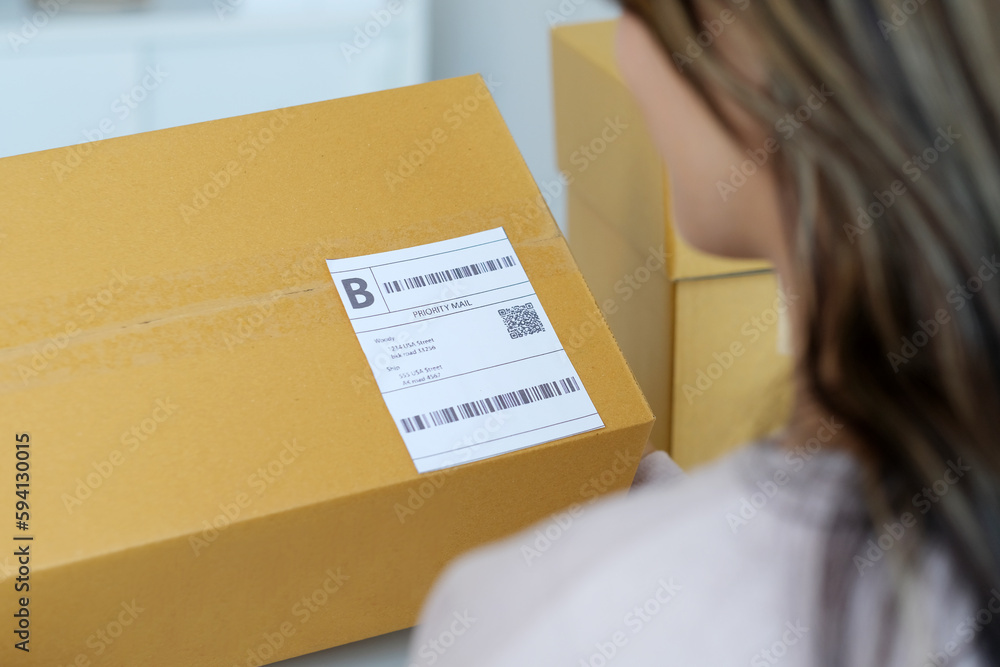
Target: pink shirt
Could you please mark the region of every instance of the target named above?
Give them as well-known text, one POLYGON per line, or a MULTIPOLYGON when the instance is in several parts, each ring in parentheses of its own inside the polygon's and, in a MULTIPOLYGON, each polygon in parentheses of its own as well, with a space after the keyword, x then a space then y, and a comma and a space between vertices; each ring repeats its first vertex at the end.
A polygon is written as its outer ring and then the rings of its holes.
MULTIPOLYGON (((832 521, 838 516, 849 525, 863 517, 856 461, 844 451, 789 450, 764 440, 749 445, 685 477, 662 451, 644 457, 631 491, 602 498, 573 515, 557 515, 508 538, 469 552, 449 565, 430 594, 410 643, 409 665, 478 667, 704 665, 820 665, 816 649, 824 616, 819 596, 832 521)), ((930 553, 919 576, 905 586, 914 613, 900 619, 885 661, 877 657, 882 601, 889 588, 891 544, 881 541, 889 550, 869 549, 871 559, 845 564, 851 579, 847 619, 850 642, 846 665, 971 667, 983 664, 974 654, 975 610, 957 593, 944 557, 930 553)))

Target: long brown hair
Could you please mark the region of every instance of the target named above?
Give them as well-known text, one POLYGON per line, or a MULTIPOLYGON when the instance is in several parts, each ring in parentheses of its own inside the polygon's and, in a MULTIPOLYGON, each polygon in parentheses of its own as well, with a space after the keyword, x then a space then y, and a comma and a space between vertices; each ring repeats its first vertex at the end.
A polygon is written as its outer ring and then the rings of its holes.
MULTIPOLYGON (((801 300, 804 340, 796 361, 811 399, 846 423, 863 455, 871 520, 865 529, 871 537, 886 518, 910 513, 923 519, 904 539, 902 567, 913 569, 932 546, 944 548, 971 597, 983 606, 1000 586, 1000 286, 1000 42, 1000 3, 994 0, 621 0, 622 6, 649 26, 664 50, 732 133, 738 133, 717 104, 717 94, 730 96, 766 128, 807 103, 820 85, 832 93, 820 109, 796 126, 793 138, 778 137, 777 168, 785 198, 785 230, 801 300), (711 41, 734 21, 748 32, 768 75, 765 84, 747 80, 711 41), (942 479, 950 480, 945 493, 936 493, 942 479)), ((980 651, 1000 665, 1000 622, 998 618, 976 634, 980 651)), ((828 635, 822 653, 831 664, 843 659, 836 646, 849 638, 828 635)), ((845 596, 827 595, 832 614, 844 613, 845 596)), ((845 560, 830 548, 827 558, 845 560)))

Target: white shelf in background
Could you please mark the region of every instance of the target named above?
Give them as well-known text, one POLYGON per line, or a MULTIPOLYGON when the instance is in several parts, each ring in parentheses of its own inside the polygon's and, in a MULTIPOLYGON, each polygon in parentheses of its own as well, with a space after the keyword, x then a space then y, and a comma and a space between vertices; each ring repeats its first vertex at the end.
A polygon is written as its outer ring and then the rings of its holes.
MULTIPOLYGON (((87 142, 95 138, 117 136, 414 84, 429 79, 429 0, 401 0, 392 13, 386 0, 174 0, 147 1, 143 9, 104 13, 85 13, 62 9, 50 15, 27 2, 4 4, 0 11, 0 157, 87 142)), ((59 7, 62 0, 50 0, 50 7, 59 7)))

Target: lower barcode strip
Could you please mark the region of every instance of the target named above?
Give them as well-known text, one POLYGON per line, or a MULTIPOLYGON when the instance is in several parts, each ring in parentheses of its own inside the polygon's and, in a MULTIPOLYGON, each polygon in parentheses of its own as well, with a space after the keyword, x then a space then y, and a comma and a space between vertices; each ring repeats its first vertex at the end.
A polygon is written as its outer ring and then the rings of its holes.
POLYGON ((577 379, 573 376, 477 400, 406 418, 400 420, 405 433, 409 433, 490 413, 578 391, 581 387, 577 379))

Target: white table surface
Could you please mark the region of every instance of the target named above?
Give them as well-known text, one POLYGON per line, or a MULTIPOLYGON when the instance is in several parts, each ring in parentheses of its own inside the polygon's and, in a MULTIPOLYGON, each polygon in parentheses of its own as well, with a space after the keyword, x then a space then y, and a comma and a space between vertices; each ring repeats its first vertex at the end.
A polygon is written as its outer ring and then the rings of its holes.
POLYGON ((275 663, 284 667, 405 667, 408 643, 412 631, 407 629, 334 648, 275 663))

